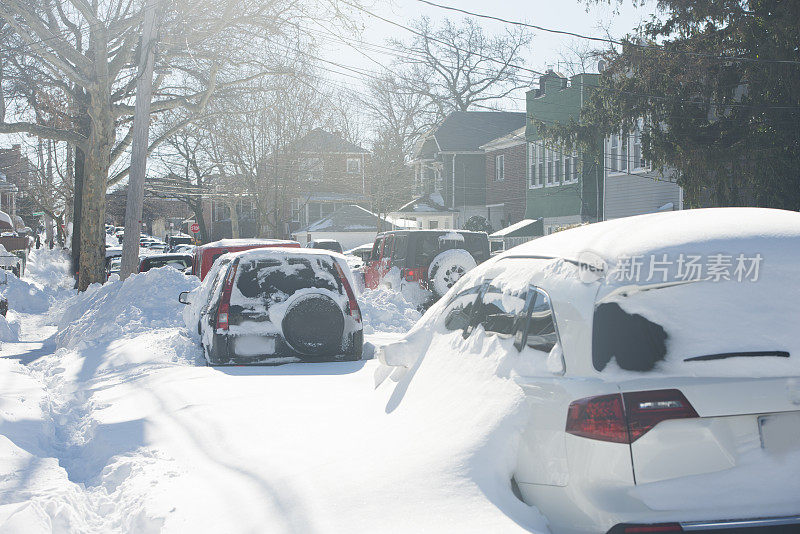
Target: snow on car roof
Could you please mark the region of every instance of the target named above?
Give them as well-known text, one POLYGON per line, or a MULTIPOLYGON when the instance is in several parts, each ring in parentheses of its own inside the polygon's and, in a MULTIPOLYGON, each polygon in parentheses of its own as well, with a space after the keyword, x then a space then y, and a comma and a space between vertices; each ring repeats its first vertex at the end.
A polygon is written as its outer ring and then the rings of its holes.
POLYGON ((756 208, 707 208, 648 214, 591 224, 545 236, 512 248, 501 256, 527 255, 580 260, 580 255, 588 251, 598 255, 606 260, 652 254, 671 250, 695 254, 715 254, 735 248, 741 252, 773 250, 785 258, 785 253, 799 255, 800 250, 797 246, 800 235, 800 213, 776 209, 756 208))
POLYGON ((268 248, 261 248, 229 253, 232 258, 242 258, 244 257, 248 259, 261 257, 265 256, 280 255, 305 256, 318 255, 334 257, 345 260, 343 255, 333 251, 325 249, 302 248, 284 247, 272 247, 268 248))
POLYGON ((267 239, 223 239, 203 245, 203 247, 211 248, 214 247, 235 247, 270 244, 271 245, 290 245, 299 244, 298 242, 291 240, 267 239))

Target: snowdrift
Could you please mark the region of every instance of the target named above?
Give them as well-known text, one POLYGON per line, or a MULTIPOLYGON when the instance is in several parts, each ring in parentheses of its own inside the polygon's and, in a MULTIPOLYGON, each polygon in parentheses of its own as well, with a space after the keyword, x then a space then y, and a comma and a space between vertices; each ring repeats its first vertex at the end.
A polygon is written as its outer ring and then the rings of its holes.
POLYGON ((63 348, 72 348, 113 340, 140 333, 146 333, 156 329, 181 326, 181 314, 184 306, 178 302, 178 294, 183 291, 190 291, 199 285, 197 278, 187 276, 173 268, 164 267, 129 276, 125 281, 115 280, 102 285, 93 285, 84 292, 73 297, 65 306, 63 315, 58 326, 57 344, 63 348))

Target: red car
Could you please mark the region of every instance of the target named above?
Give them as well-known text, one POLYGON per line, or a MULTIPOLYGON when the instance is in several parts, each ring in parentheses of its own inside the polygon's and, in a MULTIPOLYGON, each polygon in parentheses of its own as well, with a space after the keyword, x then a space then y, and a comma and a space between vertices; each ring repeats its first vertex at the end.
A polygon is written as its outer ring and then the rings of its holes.
POLYGON ((229 252, 236 252, 253 249, 272 247, 279 247, 300 248, 300 243, 289 240, 265 239, 224 239, 196 247, 193 254, 192 269, 191 273, 203 280, 217 258, 229 252))

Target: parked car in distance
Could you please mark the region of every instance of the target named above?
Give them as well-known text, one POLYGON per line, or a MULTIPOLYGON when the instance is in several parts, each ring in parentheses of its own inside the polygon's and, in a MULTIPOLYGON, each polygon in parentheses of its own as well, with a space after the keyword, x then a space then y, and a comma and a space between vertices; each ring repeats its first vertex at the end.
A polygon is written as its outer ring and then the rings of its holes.
POLYGON ((168 266, 183 271, 192 265, 192 256, 189 254, 174 254, 168 253, 166 254, 155 254, 142 257, 139 264, 139 272, 146 272, 151 269, 168 266))
POLYGON ((300 248, 300 242, 288 240, 264 239, 225 239, 195 247, 193 253, 192 274, 196 275, 203 281, 210 270, 216 259, 225 254, 232 252, 236 252, 258 248, 279 247, 300 248))
POLYGON ((169 252, 178 252, 177 247, 180 246, 192 246, 192 237, 188 235, 184 234, 176 234, 174 235, 167 236, 166 240, 169 252))
POLYGON ((392 284, 397 281, 415 283, 432 292, 436 298, 440 297, 467 272, 490 257, 488 235, 484 232, 475 232, 459 230, 397 230, 379 234, 376 238, 370 255, 364 269, 366 287, 373 290, 383 283, 392 284), (396 273, 395 281, 386 277, 391 273, 396 273))
POLYGON ((306 246, 307 248, 328 250, 339 253, 343 253, 343 249, 339 241, 332 239, 316 239, 308 242, 306 246))
POLYGON ((187 244, 179 244, 172 248, 169 252, 171 253, 188 254, 192 254, 195 248, 195 245, 187 244))
POLYGON ((107 274, 107 280, 111 275, 115 274, 119 275, 121 268, 121 264, 122 260, 121 256, 116 256, 110 258, 107 262, 106 272, 107 274))
POLYGON ((360 309, 356 300, 352 278, 345 260, 341 255, 327 251, 295 248, 259 248, 225 255, 218 259, 201 286, 196 291, 180 293, 179 301, 189 305, 187 324, 197 324, 206 360, 210 365, 268 363, 283 363, 299 361, 357 360, 361 358, 363 342, 363 329, 360 309))
POLYGON ((517 456, 509 490, 543 513, 553 534, 686 532, 800 533, 800 501, 796 483, 800 466, 800 339, 795 332, 800 321, 800 286, 796 279, 800 255, 800 213, 756 208, 718 208, 657 213, 592 224, 547 236, 513 248, 467 273, 425 316, 410 335, 377 350, 376 358, 400 375, 404 368, 418 368, 420 357, 442 358, 443 346, 461 358, 495 358, 505 380, 511 377, 526 398, 514 444, 517 456), (701 270, 687 276, 685 263, 690 254, 701 270))

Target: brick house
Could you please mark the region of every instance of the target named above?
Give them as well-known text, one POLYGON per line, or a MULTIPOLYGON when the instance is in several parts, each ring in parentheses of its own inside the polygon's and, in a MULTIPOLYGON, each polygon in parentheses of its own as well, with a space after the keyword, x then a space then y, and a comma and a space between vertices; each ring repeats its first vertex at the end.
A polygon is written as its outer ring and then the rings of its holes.
POLYGON ((369 209, 370 205, 366 169, 370 156, 369 151, 343 138, 339 132, 329 132, 317 127, 281 151, 277 156, 268 158, 263 165, 263 174, 267 180, 273 179, 283 187, 283 209, 289 221, 283 234, 276 237, 287 237, 296 231, 330 215, 338 209, 348 205, 355 204, 369 209))
POLYGON ((527 185, 527 147, 524 126, 506 135, 493 140, 480 147, 485 151, 486 173, 486 197, 487 219, 495 231, 516 223, 524 219, 526 206, 525 200, 527 185))

